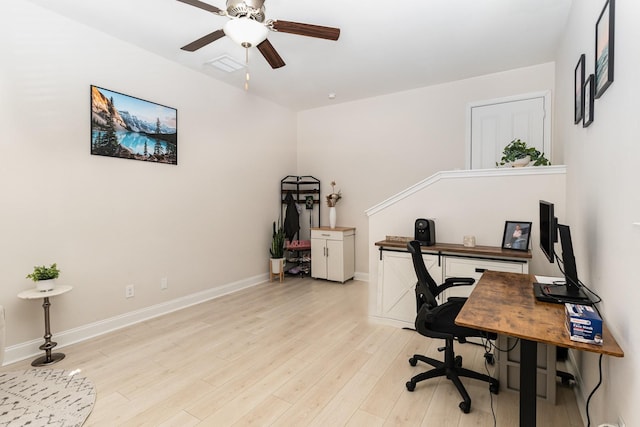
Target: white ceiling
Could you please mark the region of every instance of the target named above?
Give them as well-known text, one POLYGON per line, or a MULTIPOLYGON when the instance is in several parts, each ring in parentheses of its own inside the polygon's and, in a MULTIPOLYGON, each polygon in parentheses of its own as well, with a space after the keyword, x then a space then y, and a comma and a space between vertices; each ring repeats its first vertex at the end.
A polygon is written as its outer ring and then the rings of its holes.
MULTIPOLYGON (((270 31, 268 39, 288 65, 274 71, 254 47, 249 52, 250 92, 296 111, 426 86, 552 61, 573 0, 382 0, 364 1, 336 0, 265 0, 266 19, 278 19, 341 28, 338 42, 270 31), (335 100, 329 100, 329 93, 335 93, 335 100)), ((244 70, 226 73, 204 64, 224 54, 245 62, 245 50, 225 37, 193 53, 182 51, 180 47, 222 27, 228 19, 174 0, 28 0, 36 4, 203 73, 241 89, 244 85, 244 70)), ((224 10, 226 0, 202 0, 224 10)))

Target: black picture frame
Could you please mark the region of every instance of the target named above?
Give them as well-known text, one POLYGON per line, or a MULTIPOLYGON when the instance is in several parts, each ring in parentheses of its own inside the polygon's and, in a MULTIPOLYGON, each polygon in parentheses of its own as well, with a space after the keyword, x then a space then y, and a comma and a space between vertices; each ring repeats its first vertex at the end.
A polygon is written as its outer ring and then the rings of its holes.
POLYGON ((92 85, 90 87, 91 109, 90 146, 92 155, 104 156, 168 164, 177 165, 177 110, 173 108, 107 89, 92 85))
POLYGON ((590 74, 588 78, 585 81, 583 89, 583 127, 587 127, 593 122, 594 118, 594 94, 595 88, 594 79, 594 74, 590 74))
POLYGON ((584 110, 583 94, 585 78, 585 54, 581 54, 580 58, 575 68, 574 73, 574 124, 578 124, 582 121, 584 110))
POLYGON ((594 85, 595 99, 600 98, 614 80, 614 60, 615 0, 607 0, 600 15, 596 24, 595 49, 595 80, 594 85))
POLYGON ((531 234, 532 222, 520 221, 505 221, 505 224, 502 243, 502 249, 522 251, 528 251, 529 249, 530 238, 531 234))

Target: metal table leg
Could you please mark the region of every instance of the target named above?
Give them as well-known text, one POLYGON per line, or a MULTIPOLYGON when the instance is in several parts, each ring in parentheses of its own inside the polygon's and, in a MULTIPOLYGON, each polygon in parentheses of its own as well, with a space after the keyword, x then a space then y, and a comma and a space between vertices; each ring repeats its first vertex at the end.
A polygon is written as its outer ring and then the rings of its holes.
POLYGON ((56 347, 57 343, 51 340, 52 335, 50 329, 50 322, 49 309, 50 305, 49 297, 44 297, 43 307, 44 311, 45 327, 44 344, 39 347, 40 349, 45 351, 45 355, 37 358, 30 364, 37 367, 46 366, 56 363, 66 356, 62 353, 52 353, 52 349, 56 347))
POLYGON ((520 427, 536 427, 536 394, 537 360, 537 342, 521 339, 520 342, 520 427))

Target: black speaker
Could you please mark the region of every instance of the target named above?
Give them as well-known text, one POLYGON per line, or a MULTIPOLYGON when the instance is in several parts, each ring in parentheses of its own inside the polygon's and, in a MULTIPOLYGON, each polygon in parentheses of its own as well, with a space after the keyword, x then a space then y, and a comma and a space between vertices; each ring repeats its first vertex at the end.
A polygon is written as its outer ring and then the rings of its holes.
POLYGON ((419 241, 421 245, 426 246, 430 246, 435 245, 436 240, 435 237, 435 225, 433 220, 429 219, 417 219, 415 222, 415 240, 419 241))

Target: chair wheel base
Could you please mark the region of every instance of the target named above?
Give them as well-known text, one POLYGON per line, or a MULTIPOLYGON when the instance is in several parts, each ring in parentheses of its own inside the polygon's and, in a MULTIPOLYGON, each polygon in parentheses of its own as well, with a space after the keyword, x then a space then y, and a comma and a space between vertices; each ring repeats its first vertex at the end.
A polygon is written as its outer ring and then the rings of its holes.
POLYGON ((457 368, 463 367, 462 366, 462 356, 456 356, 454 360, 454 363, 457 368))
POLYGON ((461 403, 460 401, 459 407, 462 411, 462 412, 466 414, 470 412, 470 406, 471 406, 470 402, 462 401, 461 403))
POLYGON ((416 366, 417 364, 417 359, 416 359, 412 357, 412 358, 409 359, 409 364, 412 366, 416 366))
POLYGON ((415 390, 416 384, 416 383, 410 381, 406 383, 406 387, 408 391, 413 392, 415 390))

